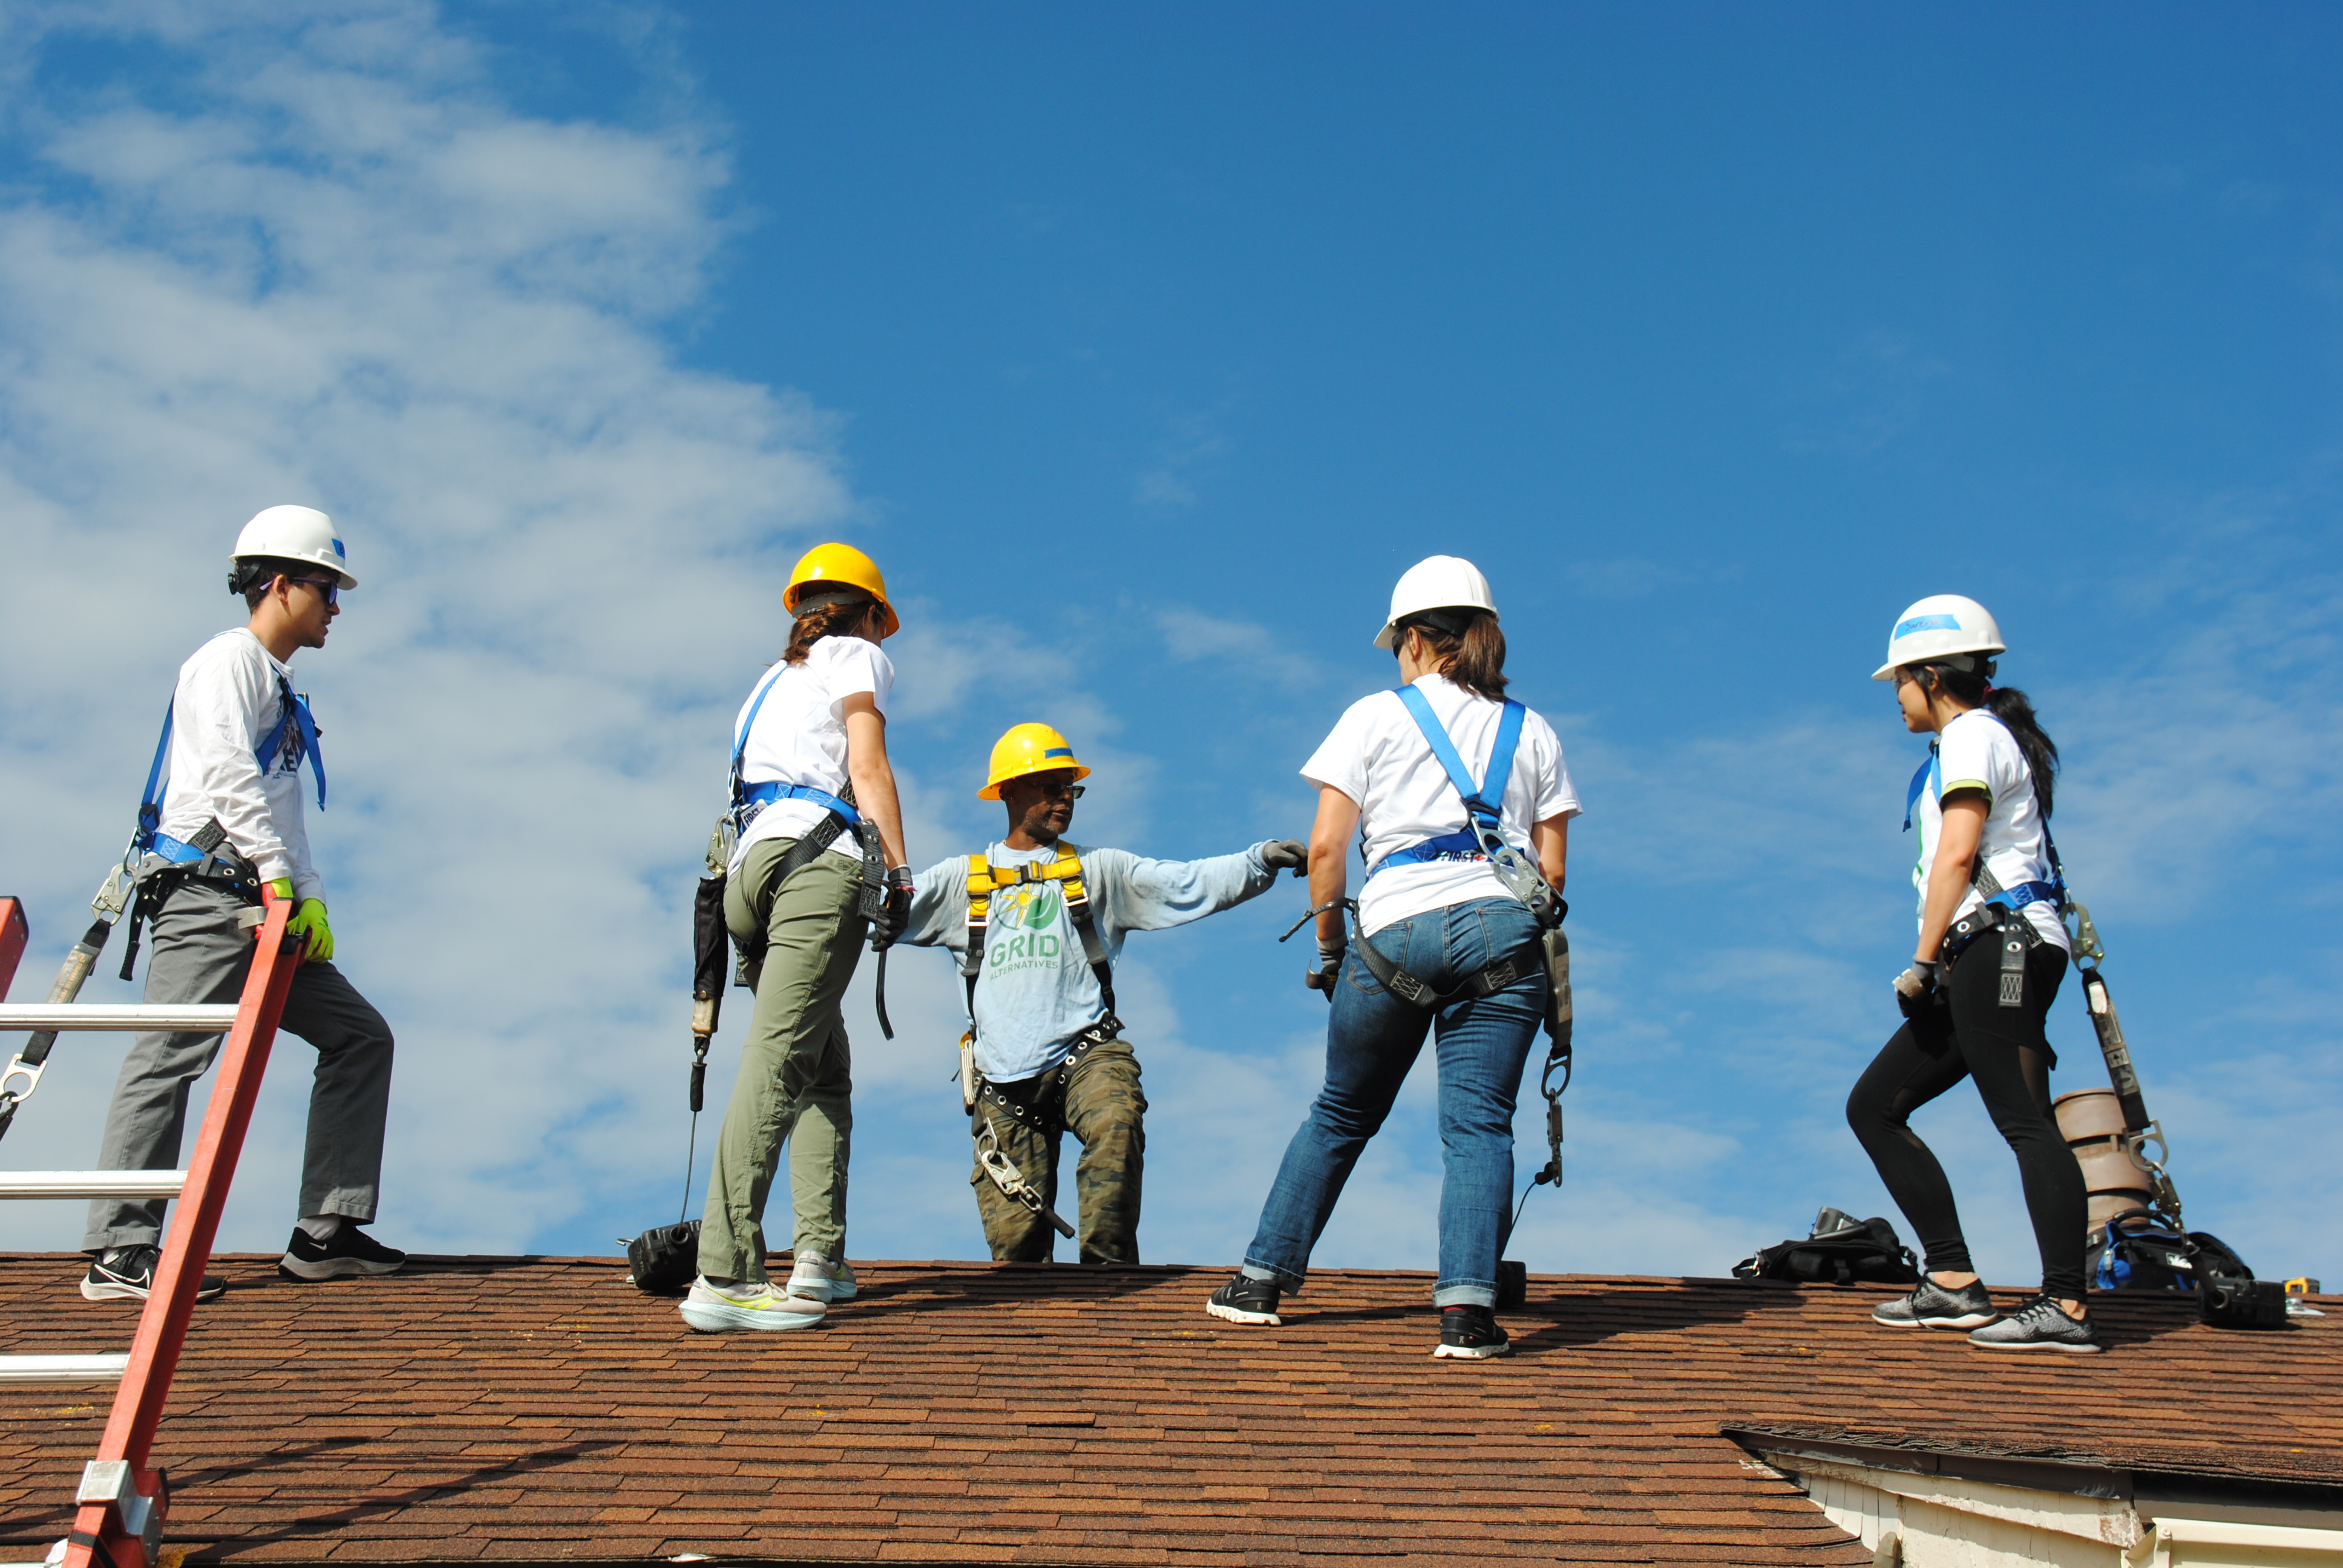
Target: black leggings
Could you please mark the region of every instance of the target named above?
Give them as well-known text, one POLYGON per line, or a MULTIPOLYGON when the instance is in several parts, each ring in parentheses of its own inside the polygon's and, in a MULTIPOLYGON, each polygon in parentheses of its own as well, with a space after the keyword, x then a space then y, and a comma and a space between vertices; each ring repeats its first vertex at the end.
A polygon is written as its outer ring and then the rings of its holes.
POLYGON ((1862 1076, 1846 1102, 1847 1120, 1923 1246, 1932 1272, 1974 1272, 1950 1185, 1936 1158, 1907 1124, 1911 1113, 1971 1076, 1993 1121, 2016 1157, 2041 1258, 2044 1293, 2061 1299, 2083 1298, 2087 1191, 2077 1161, 2054 1124, 2047 1077, 2056 1059, 2045 1036, 2044 1020, 2063 980, 2066 959, 2061 948, 2046 942, 2028 952, 2022 1008, 1999 1007, 1999 941, 1988 934, 1967 950, 1945 980, 1950 1003, 1901 1027, 1862 1076))

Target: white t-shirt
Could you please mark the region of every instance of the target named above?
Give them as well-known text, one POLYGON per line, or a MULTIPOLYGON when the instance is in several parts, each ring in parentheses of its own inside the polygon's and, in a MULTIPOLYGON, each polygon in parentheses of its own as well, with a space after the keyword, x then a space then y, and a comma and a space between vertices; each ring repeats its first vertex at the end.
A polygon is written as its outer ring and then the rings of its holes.
MULTIPOLYGON (((1301 772, 1313 786, 1336 788, 1361 806, 1364 859, 1370 867, 1393 851, 1464 829, 1467 816, 1458 792, 1401 696, 1387 690, 1362 699, 1348 709, 1301 772)), ((1359 895, 1359 926, 1365 935, 1426 910, 1478 899, 1513 897, 1484 859, 1409 862, 1389 866, 1369 877, 1359 895)), ((1512 770, 1503 788, 1500 816, 1503 839, 1535 864, 1529 833, 1532 823, 1581 813, 1557 735, 1542 716, 1525 711, 1512 770)), ((1503 705, 1475 695, 1434 672, 1415 681, 1475 780, 1484 780, 1503 705)))
MULTIPOLYGON (((769 669, 743 702, 731 731, 738 738, 753 707, 758 709, 744 749, 742 776, 747 786, 770 781, 811 786, 840 796, 849 782, 843 699, 868 692, 883 718, 895 671, 880 646, 856 636, 832 635, 815 642, 803 663, 769 669), (761 708, 756 708, 759 691, 767 691, 761 708)), ((764 806, 739 840, 730 866, 736 870, 749 844, 769 838, 800 838, 822 820, 828 809, 815 801, 786 799, 764 806)), ((841 833, 830 850, 860 861, 861 850, 853 833, 841 833)))
MULTIPOLYGON (((2004 889, 2052 879, 2045 827, 2029 768, 2013 735, 1998 718, 1981 708, 1958 715, 1939 734, 1936 769, 1914 809, 1920 854, 1913 874, 1924 922, 1929 874, 1941 832, 1941 796, 1957 789, 1983 789, 1989 802, 1979 845, 1980 859, 2004 889)), ((2063 950, 2070 949, 2068 935, 2050 902, 2038 900, 2023 910, 2042 935, 2063 950)), ((1956 920, 1981 906, 1983 899, 1972 884, 1954 915, 1956 920)))
POLYGON ((170 778, 162 804, 159 830, 185 843, 210 820, 218 819, 232 848, 254 863, 262 880, 291 879, 297 900, 324 899, 324 888, 311 860, 304 818, 301 746, 280 744, 265 776, 255 752, 283 721, 283 683, 290 680, 290 666, 276 659, 246 628, 219 632, 182 665, 175 690, 167 765, 170 778))

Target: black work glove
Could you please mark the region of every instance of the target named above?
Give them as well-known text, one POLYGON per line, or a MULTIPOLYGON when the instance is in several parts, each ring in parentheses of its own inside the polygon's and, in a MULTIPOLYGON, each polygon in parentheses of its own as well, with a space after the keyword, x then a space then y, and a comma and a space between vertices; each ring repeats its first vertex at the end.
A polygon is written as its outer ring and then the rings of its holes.
POLYGON ((912 873, 908 866, 892 868, 887 874, 887 890, 882 912, 874 925, 872 938, 874 949, 890 946, 908 930, 914 894, 912 873))
POLYGON ((1339 942, 1331 946, 1322 941, 1319 948, 1320 968, 1317 971, 1305 971, 1305 985, 1310 989, 1322 990, 1330 1005, 1333 998, 1334 987, 1347 952, 1347 942, 1339 942))
POLYGON ((1288 839, 1270 842, 1263 846, 1262 853, 1267 869, 1272 873, 1283 869, 1292 868, 1297 877, 1306 875, 1308 847, 1300 841, 1288 839))
POLYGON ((1899 1010, 1907 1020, 1917 1020, 1941 1002, 1940 965, 1935 961, 1916 960, 1893 982, 1899 1010))

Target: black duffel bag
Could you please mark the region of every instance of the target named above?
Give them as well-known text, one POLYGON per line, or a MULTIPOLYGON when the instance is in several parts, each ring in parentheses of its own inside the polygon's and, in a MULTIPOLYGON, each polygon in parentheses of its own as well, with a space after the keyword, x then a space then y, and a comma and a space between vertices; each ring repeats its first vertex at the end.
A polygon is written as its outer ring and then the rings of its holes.
POLYGON ((632 1284, 648 1294, 674 1295, 686 1291, 697 1277, 700 1221, 689 1221, 648 1230, 626 1244, 632 1284))
POLYGON ((1859 1221, 1834 1208, 1823 1209, 1808 1239, 1786 1241, 1761 1251, 1733 1267, 1735 1278, 1775 1280, 1796 1283, 1867 1283, 1911 1285, 1918 1282, 1917 1260, 1885 1218, 1876 1217, 1859 1221))

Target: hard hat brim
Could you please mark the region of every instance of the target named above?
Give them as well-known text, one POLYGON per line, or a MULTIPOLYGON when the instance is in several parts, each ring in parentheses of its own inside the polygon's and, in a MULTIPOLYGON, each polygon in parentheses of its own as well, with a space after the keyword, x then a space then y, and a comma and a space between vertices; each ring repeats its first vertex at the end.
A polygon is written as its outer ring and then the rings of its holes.
POLYGON ((1028 769, 1021 771, 1008 773, 990 781, 976 793, 980 799, 999 801, 1002 785, 1012 780, 1045 772, 1072 771, 1074 782, 1079 782, 1090 776, 1092 770, 1078 762, 1057 764, 1050 767, 1028 769))

